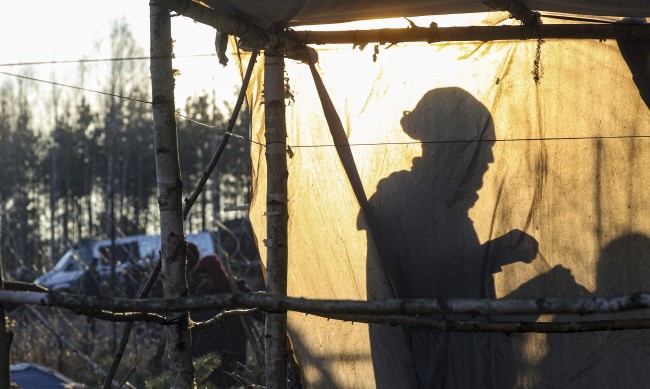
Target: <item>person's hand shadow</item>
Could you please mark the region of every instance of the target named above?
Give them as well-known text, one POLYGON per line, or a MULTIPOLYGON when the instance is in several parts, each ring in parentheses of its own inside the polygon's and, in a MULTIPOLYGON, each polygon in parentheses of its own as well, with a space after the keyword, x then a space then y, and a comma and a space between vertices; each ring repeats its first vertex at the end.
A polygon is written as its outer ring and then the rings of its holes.
POLYGON ((503 266, 519 262, 530 263, 535 259, 538 253, 538 243, 535 238, 523 231, 515 229, 498 238, 492 240, 486 243, 488 262, 486 277, 490 277, 494 274, 500 272, 503 266))

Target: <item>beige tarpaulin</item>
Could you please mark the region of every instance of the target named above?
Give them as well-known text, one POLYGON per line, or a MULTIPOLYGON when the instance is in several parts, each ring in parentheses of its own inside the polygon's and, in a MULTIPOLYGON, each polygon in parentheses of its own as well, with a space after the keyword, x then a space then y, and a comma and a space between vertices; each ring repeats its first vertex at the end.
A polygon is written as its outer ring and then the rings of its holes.
MULTIPOLYGON (((373 218, 362 212, 336 151, 308 65, 287 60, 287 117, 289 153, 289 296, 312 298, 377 299, 392 297, 569 297, 622 294, 650 288, 650 112, 641 95, 648 92, 648 64, 648 44, 619 47, 616 41, 532 41, 438 44, 400 44, 380 48, 373 61, 373 47, 318 46, 318 71, 345 130, 373 218), (375 240, 367 236, 368 221, 374 218, 375 240)), ((650 382, 650 334, 646 331, 561 335, 453 334, 339 322, 293 313, 289 315, 290 334, 307 387, 460 387, 583 388, 640 387, 650 382)), ((265 231, 265 148, 253 144, 254 196, 250 214, 263 258, 265 231)), ((255 140, 263 141, 261 74, 251 91, 255 140)), ((530 320, 573 320, 577 317, 520 318, 530 320)))

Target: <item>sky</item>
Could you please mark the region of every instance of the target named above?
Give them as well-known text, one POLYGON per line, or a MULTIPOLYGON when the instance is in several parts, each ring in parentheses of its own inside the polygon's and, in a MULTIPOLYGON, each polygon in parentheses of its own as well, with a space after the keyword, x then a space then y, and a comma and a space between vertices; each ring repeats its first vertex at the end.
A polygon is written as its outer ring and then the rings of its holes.
MULTIPOLYGON (((60 61, 81 59, 110 58, 109 41, 111 25, 118 20, 126 20, 137 43, 142 47, 145 56, 149 55, 149 2, 145 0, 113 0, 109 1, 91 0, 22 0, 18 1, 2 1, 3 15, 0 19, 0 65, 19 62, 60 61)), ((179 69, 181 74, 176 78, 176 107, 183 108, 186 97, 216 90, 218 101, 227 100, 232 106, 240 83, 237 70, 233 61, 225 68, 219 64, 214 53, 214 29, 194 22, 186 17, 172 17, 172 37, 175 41, 174 52, 177 58, 173 67, 179 69), (195 57, 184 56, 207 55, 195 57)), ((19 74, 27 72, 31 77, 94 89, 102 89, 102 80, 106 79, 105 66, 95 65, 87 66, 83 84, 79 76, 79 64, 47 64, 24 66, 0 66, 0 72, 19 74)), ((35 108, 35 121, 45 127, 53 115, 47 112, 47 99, 52 97, 52 85, 29 82, 29 97, 35 108)), ((12 77, 0 73, 0 85, 12 77)))

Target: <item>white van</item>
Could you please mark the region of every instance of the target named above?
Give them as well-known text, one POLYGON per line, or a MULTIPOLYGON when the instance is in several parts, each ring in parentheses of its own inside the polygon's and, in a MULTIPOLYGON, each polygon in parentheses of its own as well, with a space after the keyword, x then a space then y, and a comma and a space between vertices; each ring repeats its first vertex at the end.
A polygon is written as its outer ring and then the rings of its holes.
MULTIPOLYGON (((104 241, 83 243, 67 251, 50 271, 37 278, 34 283, 53 290, 79 291, 81 277, 94 260, 98 261, 96 269, 101 280, 105 280, 110 276, 111 264, 109 260, 112 248, 112 240, 102 240, 104 241)), ((117 274, 124 274, 132 267, 137 267, 141 269, 150 269, 159 257, 160 243, 160 235, 139 235, 119 238, 115 240, 115 261, 117 274)), ((215 253, 215 246, 211 235, 208 231, 186 235, 186 240, 197 246, 199 253, 199 258, 206 255, 215 253)))

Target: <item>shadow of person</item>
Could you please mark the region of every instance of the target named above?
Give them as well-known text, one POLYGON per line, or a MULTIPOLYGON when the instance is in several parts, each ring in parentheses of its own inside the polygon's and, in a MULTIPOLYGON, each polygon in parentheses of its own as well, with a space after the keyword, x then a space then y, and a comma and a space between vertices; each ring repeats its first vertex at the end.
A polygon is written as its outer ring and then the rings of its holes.
MULTIPOLYGON (((650 238, 640 233, 629 233, 615 239, 602 249, 597 267, 597 276, 596 295, 608 297, 650 291, 650 238)), ((650 330, 630 330, 602 333, 599 363, 594 370, 597 374, 589 385, 594 388, 629 387, 647 387, 650 380, 650 370, 646 368, 650 357, 650 330)), ((600 318, 602 319, 650 318, 650 312, 646 310, 625 312, 600 318)))
MULTIPOLYGON (((580 357, 581 353, 591 354, 589 333, 575 333, 573 334, 513 334, 513 351, 515 355, 515 370, 518 375, 517 382, 521 388, 562 388, 575 387, 572 383, 572 376, 579 374, 583 367, 590 367, 590 361, 580 357)), ((577 282, 571 270, 561 265, 558 265, 526 282, 507 295, 506 299, 570 298, 575 299, 592 297, 591 293, 577 282)), ((523 315, 519 316, 509 316, 507 320, 533 322, 540 319, 540 315, 523 315)), ((585 319, 577 315, 563 315, 552 320, 573 322, 585 319)))
MULTIPOLYGON (((603 389, 616 387, 627 388, 647 387, 650 380, 650 371, 645 367, 650 359, 650 330, 627 330, 623 331, 562 334, 546 334, 540 347, 547 351, 538 363, 520 369, 530 376, 521 378, 533 387, 548 388, 578 388, 603 389)), ((617 238, 601 249, 597 265, 595 296, 612 297, 650 290, 650 238, 639 233, 630 233, 617 238)), ((594 296, 577 282, 569 270, 561 266, 556 266, 551 270, 522 285, 506 298, 535 298, 542 297, 585 298, 594 296)), ((585 320, 611 320, 629 318, 649 318, 650 311, 632 311, 622 313, 584 317, 573 315, 556 316, 554 322, 569 322, 585 320)), ((523 345, 520 352, 524 354, 534 352, 523 345)), ((537 320, 538 317, 526 317, 519 320, 537 320)))
MULTIPOLYGON (((524 232, 516 230, 485 244, 481 244, 468 213, 479 198, 478 193, 483 184, 483 176, 493 159, 492 149, 495 135, 492 117, 486 107, 461 88, 440 88, 427 92, 412 111, 404 113, 400 123, 407 135, 422 142, 422 156, 414 159, 410 170, 396 172, 378 182, 376 193, 370 198, 365 220, 371 225, 375 243, 396 296, 400 298, 495 298, 493 275, 506 264, 532 261, 537 253, 537 242, 524 232)), ((447 333, 404 327, 404 337, 412 359, 415 378, 410 385, 425 388, 506 388, 515 385, 510 362, 512 350, 507 337, 496 334, 447 333)), ((380 326, 371 326, 370 337, 377 387, 387 387, 381 372, 398 364, 399 353, 387 346, 380 326)), ((368 261, 367 289, 369 300, 381 295, 382 282, 368 261)))
MULTIPOLYGON (((637 87, 640 95, 649 110, 650 108, 650 40, 644 39, 626 37, 617 39, 617 43, 622 56, 630 69, 633 76, 633 80, 637 87)), ((636 24, 643 25, 647 23, 645 18, 625 18, 619 23, 628 24, 636 24)))

